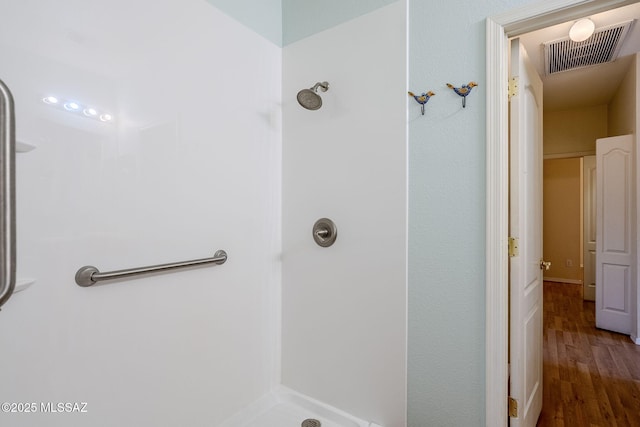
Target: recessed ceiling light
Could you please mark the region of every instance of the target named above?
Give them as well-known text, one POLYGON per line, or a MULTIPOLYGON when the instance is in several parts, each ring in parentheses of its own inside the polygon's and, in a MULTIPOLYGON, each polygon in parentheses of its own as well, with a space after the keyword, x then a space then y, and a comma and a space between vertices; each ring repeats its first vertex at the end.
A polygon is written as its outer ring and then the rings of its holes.
POLYGON ((97 112, 95 109, 91 108, 87 108, 83 110, 83 112, 86 116, 93 117, 97 116, 97 112))
POLYGON ((107 113, 100 115, 100 120, 104 122, 108 122, 112 121, 113 117, 109 114, 105 114, 107 113))

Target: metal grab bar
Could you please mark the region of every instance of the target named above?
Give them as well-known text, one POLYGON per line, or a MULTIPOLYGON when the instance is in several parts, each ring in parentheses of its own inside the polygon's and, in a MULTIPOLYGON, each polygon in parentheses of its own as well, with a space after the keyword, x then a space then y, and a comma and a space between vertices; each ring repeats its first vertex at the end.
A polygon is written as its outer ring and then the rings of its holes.
POLYGON ((144 267, 121 270, 101 273, 96 267, 90 266, 81 267, 76 273, 75 278, 76 283, 82 287, 88 287, 93 285, 99 281, 130 277, 147 274, 155 272, 166 271, 210 264, 220 265, 225 263, 227 259, 227 253, 223 250, 217 250, 212 258, 206 258, 144 267))
POLYGON ((15 196, 15 121, 13 96, 7 86, 0 79, 0 204, 0 233, 2 234, 0 246, 0 307, 10 298, 15 288, 16 274, 16 243, 15 196))

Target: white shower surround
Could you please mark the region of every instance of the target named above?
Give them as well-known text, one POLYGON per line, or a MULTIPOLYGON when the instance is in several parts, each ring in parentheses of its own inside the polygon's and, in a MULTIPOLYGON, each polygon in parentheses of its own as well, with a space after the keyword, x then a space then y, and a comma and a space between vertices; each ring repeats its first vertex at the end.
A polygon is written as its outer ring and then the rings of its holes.
MULTIPOLYGON (((41 424, 53 427, 102 425, 213 426, 281 391, 281 356, 284 382, 315 398, 363 418, 362 425, 404 427, 406 410, 406 30, 405 2, 398 2, 297 43, 284 51, 201 0, 125 1, 68 0, 64 7, 42 0, 0 3, 6 22, 0 29, 0 76, 11 88, 16 99, 18 138, 38 148, 18 156, 18 277, 35 277, 35 284, 14 297, 0 315, 0 338, 3 362, 16 368, 0 374, 0 402, 88 402, 87 414, 0 414, 13 427, 41 424), (72 275, 81 265, 94 264, 103 271, 211 256, 218 249, 226 249, 230 258, 224 265, 85 288, 75 286, 72 275), (48 94, 71 97, 111 110, 116 122, 108 126, 49 107, 39 100, 48 94), (322 110, 305 117, 295 102, 296 91, 314 83, 317 78, 333 82, 322 110), (339 221, 339 244, 327 250, 313 246, 310 225, 324 213, 339 221), (329 183, 308 172, 318 152, 326 152, 329 140, 334 150, 329 183), (310 323, 304 311, 317 291, 323 293, 325 314, 310 323), (322 193, 329 185, 332 197, 310 199, 296 193, 303 186, 322 193), (301 141, 297 136, 323 124, 332 131, 301 141), (299 350, 313 339, 324 348, 312 358, 299 350), (303 280, 308 287, 281 289, 281 262, 290 285, 303 280), (280 308, 289 321, 281 354, 280 308), (282 206, 282 162, 291 182, 282 206), (287 115, 289 136, 282 136, 281 115, 287 115), (322 273, 306 270, 317 262, 326 263, 322 273), (296 335, 309 326, 315 330, 307 337, 296 335), (316 69, 301 67, 293 53, 316 69), (292 149, 282 156, 282 141, 292 149)), ((306 407, 300 399, 279 403, 306 407)))
POLYGON ((15 427, 39 425, 53 426, 215 426, 277 385, 278 337, 277 316, 280 280, 281 139, 280 120, 282 50, 201 0, 65 1, 0 2, 4 22, 0 30, 0 75, 15 95, 18 139, 38 146, 34 151, 18 154, 18 276, 36 278, 36 284, 14 296, 0 314, 1 361, 12 368, 0 371, 0 402, 87 402, 87 414, 0 414, 0 424, 15 427), (226 264, 81 289, 74 282, 75 271, 83 265, 94 265, 104 271, 212 256, 218 248, 229 252, 226 264), (40 101, 46 95, 70 97, 110 110, 116 121, 110 126, 53 108, 40 101))
POLYGON ((407 166, 406 11, 406 2, 399 1, 285 47, 283 55, 283 259, 282 380, 284 385, 365 419, 387 427, 406 426, 407 273, 407 166), (329 81, 329 91, 320 93, 324 105, 317 111, 304 110, 296 103, 296 92, 319 81, 329 81), (333 246, 324 249, 313 242, 311 230, 316 219, 331 218, 337 225, 337 239, 333 246))

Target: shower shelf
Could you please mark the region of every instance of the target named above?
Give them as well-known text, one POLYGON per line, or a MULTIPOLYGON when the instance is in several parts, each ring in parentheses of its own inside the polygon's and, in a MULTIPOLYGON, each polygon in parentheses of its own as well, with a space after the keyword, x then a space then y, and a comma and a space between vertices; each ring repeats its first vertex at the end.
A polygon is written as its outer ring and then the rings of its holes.
POLYGON ((37 147, 36 146, 22 141, 16 140, 16 152, 21 153, 28 152, 33 150, 37 147))
POLYGON ((36 280, 32 278, 24 278, 20 279, 21 278, 17 279, 13 293, 21 292, 31 286, 36 280))

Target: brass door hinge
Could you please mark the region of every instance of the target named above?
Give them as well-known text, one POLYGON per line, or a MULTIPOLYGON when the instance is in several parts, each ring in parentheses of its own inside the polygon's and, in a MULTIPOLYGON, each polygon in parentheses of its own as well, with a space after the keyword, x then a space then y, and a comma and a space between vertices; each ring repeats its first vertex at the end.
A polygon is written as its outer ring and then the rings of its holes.
POLYGON ((519 255, 519 248, 518 250, 519 241, 517 238, 509 237, 508 245, 508 249, 509 257, 514 257, 519 255))
POLYGON ((511 78, 508 83, 508 97, 510 100, 513 96, 517 96, 518 94, 519 80, 517 76, 511 78))
POLYGON ((508 407, 509 417, 516 418, 518 417, 518 404, 517 400, 509 396, 508 401, 508 407))

